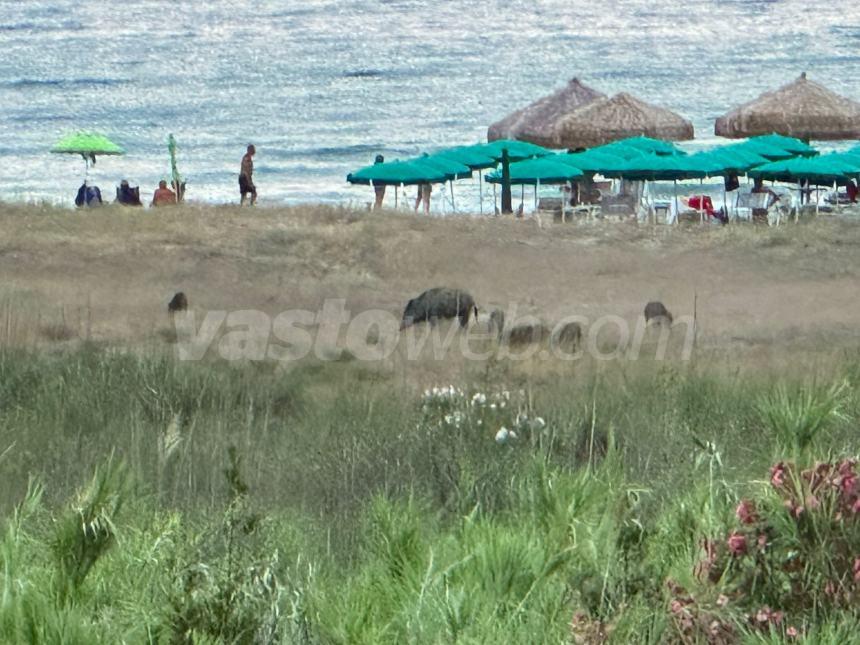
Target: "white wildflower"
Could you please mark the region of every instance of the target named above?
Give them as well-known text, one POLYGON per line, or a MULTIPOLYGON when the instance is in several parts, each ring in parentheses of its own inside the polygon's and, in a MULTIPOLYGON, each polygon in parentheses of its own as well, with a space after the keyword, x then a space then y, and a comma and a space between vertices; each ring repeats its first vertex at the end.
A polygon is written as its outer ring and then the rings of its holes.
POLYGON ((503 426, 498 431, 495 436, 495 441, 499 444, 503 444, 507 442, 511 434, 509 430, 503 426))

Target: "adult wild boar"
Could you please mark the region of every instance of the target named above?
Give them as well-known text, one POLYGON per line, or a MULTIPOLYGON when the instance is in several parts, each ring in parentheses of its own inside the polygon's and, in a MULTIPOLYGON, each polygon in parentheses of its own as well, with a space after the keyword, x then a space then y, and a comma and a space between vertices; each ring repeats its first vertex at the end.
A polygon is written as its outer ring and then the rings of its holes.
POLYGON ((184 292, 177 292, 168 304, 168 313, 171 314, 181 311, 186 311, 188 308, 188 300, 184 292))
POLYGON ((644 311, 644 316, 647 324, 653 321, 659 324, 666 324, 671 325, 673 321, 673 317, 663 304, 662 302, 656 301, 651 301, 646 304, 644 311))
POLYGON ((427 322, 434 324, 441 319, 459 318, 461 327, 466 327, 472 312, 477 318, 477 309, 473 298, 465 291, 447 288, 434 288, 426 291, 408 302, 404 311, 401 324, 401 330, 413 324, 427 322))

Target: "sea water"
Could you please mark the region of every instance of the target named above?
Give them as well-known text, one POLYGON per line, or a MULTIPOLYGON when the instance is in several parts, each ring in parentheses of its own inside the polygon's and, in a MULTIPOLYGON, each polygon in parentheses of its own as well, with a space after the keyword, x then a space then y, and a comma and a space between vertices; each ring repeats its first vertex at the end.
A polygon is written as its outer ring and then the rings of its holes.
MULTIPOLYGON (((127 177, 146 197, 170 171, 166 140, 174 132, 179 145, 179 169, 188 182, 188 199, 210 202, 237 202, 239 162, 248 143, 257 144, 256 179, 263 204, 323 202, 363 206, 372 199, 372 189, 347 185, 346 173, 371 162, 378 152, 392 159, 485 140, 487 125, 575 77, 606 94, 627 91, 692 119, 697 138, 687 149, 715 144, 713 121, 719 114, 768 90, 793 81, 801 72, 841 94, 860 101, 860 17, 855 0, 834 0, 824 3, 795 0, 619 0, 608 2, 569 0, 483 0, 477 1, 349 0, 210 0, 206 2, 85 0, 0 0, 0 199, 70 204, 86 170, 80 156, 49 154, 52 144, 67 132, 83 129, 104 132, 128 151, 125 157, 100 158, 89 175, 110 197, 120 180, 127 177)), ((457 207, 478 210, 478 188, 473 181, 455 183, 457 207)), ((433 208, 443 211, 441 193, 437 188, 433 208)))

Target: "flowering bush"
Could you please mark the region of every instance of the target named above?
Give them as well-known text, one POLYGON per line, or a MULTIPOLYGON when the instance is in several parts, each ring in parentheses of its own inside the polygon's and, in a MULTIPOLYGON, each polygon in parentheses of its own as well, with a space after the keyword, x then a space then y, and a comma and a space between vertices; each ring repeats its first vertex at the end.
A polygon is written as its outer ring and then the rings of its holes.
MULTIPOLYGON (((801 633, 786 617, 801 618, 806 612, 850 608, 860 597, 860 485, 856 458, 820 463, 804 469, 793 462, 780 461, 771 468, 769 486, 759 500, 741 499, 735 509, 735 525, 722 538, 701 540, 702 554, 692 573, 703 585, 702 596, 707 596, 717 589, 724 591, 722 606, 729 605, 743 617, 742 623, 752 631, 774 632, 792 640, 801 633)), ((708 608, 675 583, 670 583, 671 596, 669 610, 676 628, 684 638, 720 642, 708 608)))
POLYGON ((527 411, 526 394, 522 390, 514 392, 507 390, 468 393, 458 387, 451 386, 435 387, 425 390, 421 402, 421 409, 423 414, 422 427, 432 430, 458 430, 470 426, 486 427, 491 437, 499 444, 504 444, 520 438, 529 436, 545 429, 548 425, 543 417, 531 414, 527 411))

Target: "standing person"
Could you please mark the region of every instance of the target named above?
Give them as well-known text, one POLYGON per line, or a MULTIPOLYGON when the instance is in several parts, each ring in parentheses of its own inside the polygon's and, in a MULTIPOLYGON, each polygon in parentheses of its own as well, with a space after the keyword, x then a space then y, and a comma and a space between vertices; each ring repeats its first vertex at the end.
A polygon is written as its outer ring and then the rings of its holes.
POLYGON ((425 216, 430 214, 430 202, 432 190, 432 185, 429 183, 423 183, 418 185, 418 191, 415 203, 414 209, 417 213, 420 204, 423 200, 425 216))
MULTIPOLYGON (((385 185, 383 184, 374 183, 375 199, 374 210, 378 210, 382 208, 384 198, 386 189, 385 185)), ((384 162, 384 155, 378 154, 375 159, 374 165, 381 164, 384 162)))
POLYGON ((256 151, 255 146, 252 144, 247 146, 247 151, 242 159, 239 177, 239 183, 241 198, 240 205, 244 205, 247 193, 251 195, 250 205, 255 205, 257 198, 257 193, 256 188, 253 182, 253 157, 256 151))

